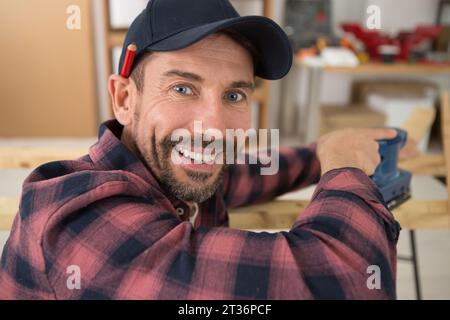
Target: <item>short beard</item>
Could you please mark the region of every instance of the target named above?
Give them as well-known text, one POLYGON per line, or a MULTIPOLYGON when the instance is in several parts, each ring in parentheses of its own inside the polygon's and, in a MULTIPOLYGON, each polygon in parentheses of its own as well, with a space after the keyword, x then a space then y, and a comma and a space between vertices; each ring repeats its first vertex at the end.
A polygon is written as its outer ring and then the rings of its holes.
POLYGON ((187 175, 194 183, 180 182, 176 177, 173 168, 170 164, 172 150, 179 142, 173 141, 168 136, 161 142, 157 144, 155 137, 155 132, 153 132, 152 141, 151 145, 147 152, 146 146, 140 143, 136 137, 133 138, 136 151, 139 153, 138 156, 164 189, 179 199, 186 202, 193 202, 200 203, 205 201, 213 196, 221 184, 223 176, 227 168, 227 164, 223 164, 216 178, 211 182, 206 185, 206 181, 214 174, 209 173, 185 171, 187 175), (197 187, 196 184, 204 184, 197 187))
MULTIPOLYGON (((170 193, 174 194, 177 198, 187 202, 195 202, 200 203, 212 197, 222 182, 223 175, 226 169, 224 164, 215 180, 208 184, 197 188, 192 185, 193 184, 180 182, 176 179, 171 168, 161 170, 161 173, 159 181, 170 193)), ((198 172, 185 171, 189 178, 196 183, 205 183, 211 176, 211 174, 198 172)))

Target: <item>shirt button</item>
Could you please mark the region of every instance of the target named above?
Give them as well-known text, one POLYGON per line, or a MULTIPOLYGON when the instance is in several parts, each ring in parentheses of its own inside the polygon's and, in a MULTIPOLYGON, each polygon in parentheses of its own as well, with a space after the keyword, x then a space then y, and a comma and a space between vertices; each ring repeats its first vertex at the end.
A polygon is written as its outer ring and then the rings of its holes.
POLYGON ((176 208, 176 210, 177 214, 181 216, 184 215, 184 209, 180 207, 176 208))

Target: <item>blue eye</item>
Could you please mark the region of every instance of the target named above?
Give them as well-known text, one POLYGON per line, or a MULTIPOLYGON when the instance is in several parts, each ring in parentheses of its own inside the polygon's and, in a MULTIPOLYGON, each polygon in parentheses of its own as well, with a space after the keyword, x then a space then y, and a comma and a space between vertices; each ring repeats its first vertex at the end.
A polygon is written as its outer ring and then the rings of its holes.
POLYGON ((192 89, 187 86, 183 85, 177 85, 172 88, 176 91, 176 92, 182 95, 192 95, 193 93, 192 89))
POLYGON ((241 93, 237 92, 228 92, 230 93, 226 93, 225 96, 226 99, 232 102, 238 102, 242 100, 243 99, 243 95, 241 93))

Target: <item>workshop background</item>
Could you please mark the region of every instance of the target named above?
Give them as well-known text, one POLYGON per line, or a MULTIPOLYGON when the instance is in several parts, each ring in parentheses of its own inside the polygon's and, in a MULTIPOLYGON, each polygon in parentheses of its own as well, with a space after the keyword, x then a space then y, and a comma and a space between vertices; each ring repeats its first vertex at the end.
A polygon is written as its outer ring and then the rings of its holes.
MULTIPOLYGON (((266 15, 279 23, 289 35, 296 56, 293 67, 286 79, 278 81, 259 81, 254 101, 252 123, 255 128, 280 128, 282 145, 294 145, 313 141, 326 132, 345 127, 394 126, 406 129, 410 136, 409 147, 417 147, 419 153, 400 161, 399 166, 413 172, 411 201, 415 213, 403 212, 404 224, 398 248, 399 257, 397 281, 398 299, 450 299, 450 220, 449 191, 445 180, 450 172, 450 137, 449 96, 444 93, 450 91, 450 0, 233 0, 234 7, 243 15, 266 15)), ((95 142, 99 123, 112 116, 106 83, 108 75, 117 71, 117 63, 126 29, 137 14, 145 7, 147 0, 0 0, 0 69, 2 73, 0 88, 0 251, 6 241, 14 214, 17 210, 22 181, 38 165, 51 160, 75 158, 85 153, 90 145, 95 142)), ((290 199, 308 200, 313 188, 292 194, 290 199)), ((279 229, 279 225, 267 225, 265 229, 279 229)))

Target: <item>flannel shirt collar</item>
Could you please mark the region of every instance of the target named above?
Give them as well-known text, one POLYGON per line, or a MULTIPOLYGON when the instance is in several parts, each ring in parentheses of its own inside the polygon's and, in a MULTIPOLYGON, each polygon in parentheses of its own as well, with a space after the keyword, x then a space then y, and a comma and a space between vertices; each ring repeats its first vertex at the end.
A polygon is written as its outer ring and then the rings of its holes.
POLYGON ((117 120, 113 119, 102 123, 99 130, 98 141, 90 148, 89 153, 90 157, 95 164, 105 170, 121 170, 133 173, 142 178, 145 182, 149 183, 150 187, 158 191, 168 198, 175 208, 177 208, 177 212, 184 212, 189 215, 191 209, 189 205, 177 198, 169 192, 164 189, 150 171, 139 158, 122 143, 121 138, 123 127, 117 120))

